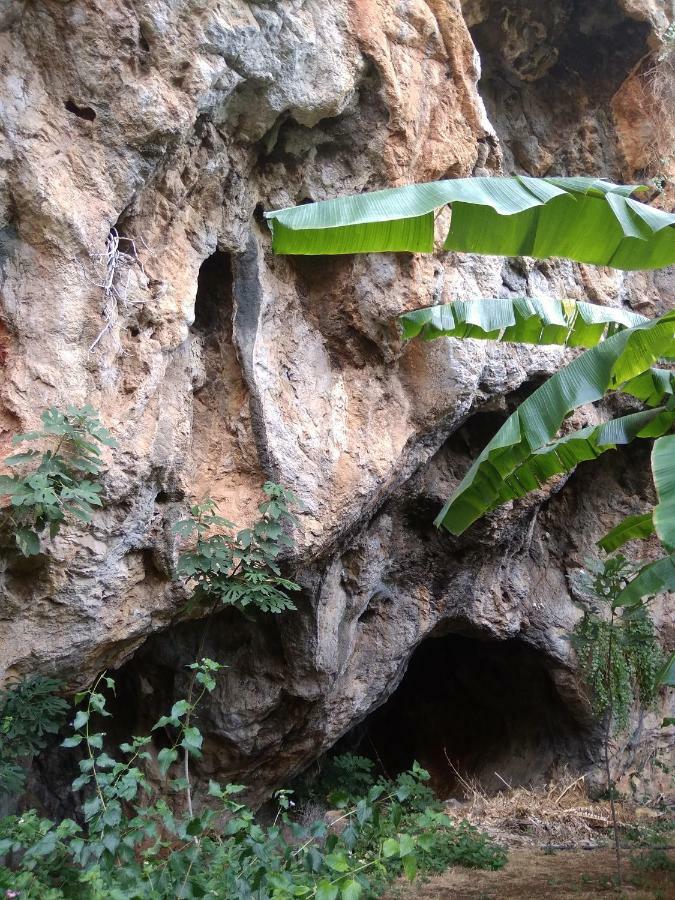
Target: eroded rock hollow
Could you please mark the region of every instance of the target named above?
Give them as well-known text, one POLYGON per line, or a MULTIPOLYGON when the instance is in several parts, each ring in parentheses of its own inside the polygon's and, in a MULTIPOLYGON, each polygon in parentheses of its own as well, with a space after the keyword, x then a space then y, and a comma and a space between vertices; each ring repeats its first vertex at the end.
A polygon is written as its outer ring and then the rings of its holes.
MULTIPOLYGON (((192 498, 213 497, 230 520, 250 523, 267 477, 295 490, 304 505, 286 566, 303 588, 296 611, 270 619, 227 610, 210 621, 203 652, 227 666, 200 717, 206 748, 199 775, 245 782, 257 803, 345 735, 417 733, 387 764, 426 754, 442 791, 454 787, 438 747, 477 777, 524 779, 536 757, 537 778, 559 763, 585 767, 596 759, 596 738, 576 675, 568 637, 578 614, 566 581, 605 529, 650 497, 629 456, 618 455, 598 472, 579 471, 564 489, 498 512, 459 540, 435 532, 433 515, 515 399, 560 365, 560 351, 453 341, 403 345, 394 318, 406 309, 467 296, 564 295, 651 313, 672 302, 674 272, 629 275, 580 265, 439 254, 296 260, 273 257, 262 210, 410 181, 490 173, 589 174, 624 180, 669 172, 655 172, 649 107, 626 100, 650 88, 641 75, 667 24, 667 4, 645 0, 574 2, 459 0, 240 0, 13 2, 0 13, 0 377, 0 452, 47 407, 88 402, 99 410, 120 445, 107 459, 105 506, 90 528, 69 525, 33 564, 0 572, 0 678, 53 672, 75 687, 105 668, 118 670, 128 727, 147 727, 185 687, 185 666, 198 651, 205 625, 183 618, 186 598, 171 577, 178 549, 172 527, 192 498), (515 701, 498 732, 472 715, 477 704, 489 718, 506 672, 515 695, 529 676, 539 685, 525 706, 515 701), (413 697, 438 709, 447 693, 449 708, 428 738, 410 710, 413 697), (476 659, 484 661, 479 679, 466 682, 476 659), (546 704, 549 718, 531 726, 546 704)), ((658 718, 643 714, 620 762, 639 767, 647 736, 657 732, 658 718)))

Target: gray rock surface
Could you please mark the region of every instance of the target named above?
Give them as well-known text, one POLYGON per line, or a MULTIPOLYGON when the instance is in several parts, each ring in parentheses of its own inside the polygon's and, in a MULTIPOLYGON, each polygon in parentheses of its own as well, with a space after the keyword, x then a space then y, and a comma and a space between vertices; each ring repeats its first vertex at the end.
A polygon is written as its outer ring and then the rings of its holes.
MULTIPOLYGON (((69 525, 32 569, 0 571, 0 680, 32 672, 57 673, 75 687, 135 656, 125 674, 138 706, 129 714, 135 725, 181 689, 181 667, 197 652, 201 623, 180 621, 186 599, 170 578, 178 549, 170 528, 190 498, 212 495, 238 524, 250 522, 268 476, 295 490, 304 504, 290 565, 304 589, 298 612, 273 622, 249 622, 231 611, 211 623, 208 653, 229 666, 203 715, 208 741, 202 772, 248 782, 255 800, 332 744, 394 691, 415 648, 429 635, 458 628, 495 641, 518 637, 531 646, 582 731, 587 724, 565 636, 576 616, 565 577, 602 530, 636 502, 617 463, 610 501, 596 482, 577 481, 550 503, 500 513, 457 544, 431 530, 433 513, 489 433, 479 415, 498 416, 512 394, 555 370, 561 352, 452 341, 403 346, 394 321, 397 313, 441 299, 533 293, 582 297, 650 312, 672 302, 672 274, 626 275, 585 266, 442 255, 294 260, 273 257, 260 210, 413 180, 513 171, 633 177, 620 117, 611 118, 609 103, 656 41, 664 12, 655 2, 606 3, 607 16, 579 20, 566 0, 538 18, 536 3, 465 2, 466 23, 458 0, 284 0, 248 3, 243 0, 136 0, 135 4, 73 0, 66 2, 4 4, 0 27, 0 452, 48 406, 87 401, 98 408, 120 444, 107 461, 106 506, 89 530, 69 525), (105 249, 112 228, 122 237, 113 272, 106 271, 105 249), (608 68, 597 44, 619 47, 608 68), (579 505, 572 529, 566 504, 579 505), (115 292, 100 287, 112 273, 115 292)), ((592 755, 591 736, 576 743, 576 763, 592 755)))

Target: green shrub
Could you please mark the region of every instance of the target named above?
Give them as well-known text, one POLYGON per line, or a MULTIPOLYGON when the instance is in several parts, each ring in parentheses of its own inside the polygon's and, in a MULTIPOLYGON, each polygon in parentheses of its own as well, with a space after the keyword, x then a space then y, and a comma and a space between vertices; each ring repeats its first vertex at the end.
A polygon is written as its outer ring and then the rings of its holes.
POLYGON ((111 756, 104 747, 105 733, 96 729, 96 720, 109 716, 102 687, 114 690, 114 681, 104 676, 77 700, 83 704, 73 719, 73 733, 63 745, 78 749, 80 773, 72 787, 82 799, 76 819, 53 823, 32 811, 0 821, 0 888, 23 899, 130 900, 134 898, 215 897, 237 900, 289 900, 302 897, 318 900, 353 900, 380 896, 387 883, 401 874, 412 880, 418 871, 433 872, 453 863, 494 868, 504 864, 505 853, 467 823, 456 825, 436 808, 421 809, 429 776, 418 764, 392 781, 378 781, 354 804, 345 804, 339 820, 329 824, 322 819, 303 827, 292 818, 289 791, 277 792, 278 812, 272 826, 260 826, 251 810, 236 800, 243 786, 210 783, 208 801, 192 812, 179 812, 178 795, 190 793, 189 759, 201 756, 203 738, 189 719, 203 695, 215 688, 219 665, 205 658, 192 669, 200 689, 194 703, 179 699, 154 728, 172 736, 168 744, 156 754, 150 736, 137 737, 119 746, 119 755, 111 756), (160 786, 150 784, 143 769, 154 757, 165 782, 160 786))
POLYGON ((102 505, 99 479, 103 468, 100 445, 115 446, 115 442, 99 420, 97 413, 89 406, 78 408, 70 405, 65 413, 52 407, 41 414, 43 429, 14 436, 14 443, 39 442, 46 446, 42 451, 33 449, 12 455, 4 460, 5 466, 22 469, 24 474, 0 475, 0 499, 3 495, 9 500, 0 510, 0 546, 15 545, 25 557, 40 553, 40 536, 47 529, 50 537, 55 537, 68 515, 89 523, 94 508, 102 505))
POLYGON ((631 858, 631 864, 633 868, 639 872, 675 872, 675 861, 662 849, 654 848, 645 853, 633 855, 631 858))
POLYGON ((67 702, 57 695, 62 688, 60 682, 49 678, 33 676, 0 691, 0 796, 16 794, 23 788, 25 781, 25 763, 46 746, 48 736, 56 734, 63 723, 69 706, 67 702))
POLYGON ((267 499, 258 506, 260 517, 252 527, 233 533, 234 524, 218 514, 216 504, 210 498, 191 507, 191 518, 178 522, 173 530, 182 537, 188 539, 197 536, 196 546, 180 555, 177 571, 192 592, 192 601, 215 609, 219 604, 232 605, 244 610, 250 606, 264 612, 276 613, 296 609, 287 592, 299 590, 299 585, 281 575, 277 560, 284 547, 292 546, 292 539, 284 532, 284 527, 297 522, 289 507, 298 504, 295 495, 276 484, 268 482, 262 487, 267 499))
POLYGON ((573 639, 583 674, 590 690, 595 715, 600 719, 610 715, 615 730, 622 731, 628 726, 631 709, 636 698, 645 706, 650 706, 659 694, 659 672, 663 663, 663 654, 657 642, 654 626, 647 606, 641 601, 630 606, 616 607, 612 605, 636 568, 620 554, 601 563, 587 560, 587 570, 575 578, 575 585, 587 601, 583 617, 575 628, 573 639))

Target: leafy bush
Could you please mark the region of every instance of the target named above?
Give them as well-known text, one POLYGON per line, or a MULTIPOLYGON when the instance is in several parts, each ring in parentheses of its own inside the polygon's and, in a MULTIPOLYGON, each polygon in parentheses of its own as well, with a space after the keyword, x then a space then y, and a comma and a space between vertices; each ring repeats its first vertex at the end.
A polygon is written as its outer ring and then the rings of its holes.
POLYGON ((365 794, 375 784, 374 763, 366 757, 350 753, 346 753, 330 757, 316 780, 302 786, 311 797, 322 800, 334 806, 365 794))
POLYGON ((584 615, 575 628, 573 640, 584 675, 591 692, 594 714, 601 719, 608 715, 619 732, 627 728, 632 707, 636 696, 645 707, 654 703, 659 687, 659 675, 663 662, 663 654, 657 642, 653 623, 646 606, 642 601, 626 607, 614 607, 613 603, 629 581, 636 568, 620 554, 599 564, 591 560, 587 562, 588 571, 582 573, 574 580, 577 588, 591 605, 584 610, 584 615))
POLYGON ((675 872, 675 860, 668 856, 667 852, 662 849, 654 848, 643 854, 638 854, 631 857, 631 864, 636 871, 645 872, 675 872))
POLYGON ((93 727, 97 717, 108 717, 102 686, 114 691, 114 681, 103 675, 92 689, 78 696, 82 704, 73 721, 73 734, 63 744, 82 753, 73 790, 83 797, 76 820, 66 819, 56 825, 32 811, 0 821, 0 889, 22 898, 102 900, 206 897, 283 900, 296 897, 320 900, 355 900, 379 896, 388 882, 402 873, 412 880, 418 871, 439 871, 451 862, 494 869, 504 864, 506 854, 465 822, 457 825, 436 808, 421 809, 423 783, 430 776, 416 764, 392 782, 379 781, 329 825, 321 819, 304 828, 292 819, 289 791, 277 792, 279 807, 274 823, 266 828, 256 822, 253 812, 236 799, 243 786, 210 784, 208 801, 196 812, 179 813, 170 797, 190 791, 188 765, 178 765, 182 748, 185 760, 201 755, 203 741, 199 729, 187 723, 201 696, 215 687, 219 665, 205 658, 192 669, 202 691, 193 704, 181 699, 154 726, 173 737, 155 757, 150 736, 136 737, 119 747, 121 758, 110 756, 104 747, 105 733, 93 727), (143 768, 156 762, 165 780, 159 791, 147 778, 143 768))
POLYGON ((56 734, 63 723, 68 709, 68 703, 57 695, 62 686, 58 681, 46 677, 33 676, 17 683, 0 692, 0 796, 16 794, 23 788, 25 781, 24 762, 45 747, 49 735, 56 734))
POLYGON ((115 446, 115 442, 90 405, 79 408, 69 406, 65 413, 53 408, 42 413, 43 429, 14 436, 14 444, 37 441, 47 445, 45 450, 30 449, 4 459, 5 466, 24 469, 24 474, 0 475, 0 499, 4 495, 9 501, 0 511, 0 544, 16 546, 24 556, 37 555, 40 551, 40 536, 46 529, 53 538, 69 515, 89 523, 95 507, 101 507, 101 486, 98 482, 103 467, 100 445, 115 446))
POLYGON ((299 590, 299 585, 282 577, 277 560, 284 547, 292 546, 292 540, 284 531, 284 526, 297 522, 289 507, 298 504, 293 493, 274 483, 268 482, 262 487, 267 498, 258 508, 261 516, 250 529, 243 529, 233 534, 234 524, 218 514, 216 504, 210 499, 191 507, 191 518, 178 522, 174 527, 175 532, 187 539, 197 536, 196 546, 180 556, 176 572, 192 587, 194 602, 216 606, 220 604, 232 605, 244 610, 250 606, 265 612, 277 613, 296 608, 286 592, 299 590))

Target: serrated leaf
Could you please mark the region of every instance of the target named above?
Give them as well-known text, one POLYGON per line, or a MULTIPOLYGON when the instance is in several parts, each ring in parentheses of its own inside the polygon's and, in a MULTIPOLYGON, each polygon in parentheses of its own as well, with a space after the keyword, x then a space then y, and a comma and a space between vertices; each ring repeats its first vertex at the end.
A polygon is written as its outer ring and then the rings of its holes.
POLYGON ((362 895, 362 885, 355 879, 349 879, 346 883, 341 885, 341 892, 340 894, 341 900, 358 900, 362 895))
POLYGON ((400 836, 399 847, 399 852, 401 857, 407 856, 409 854, 414 852, 415 848, 414 840, 410 834, 404 834, 400 836))
POLYGON ((39 554, 40 550, 40 542, 38 534, 30 528, 21 526, 15 529, 14 534, 16 544, 21 553, 25 556, 31 556, 39 554))
POLYGON ((89 720, 89 715, 88 711, 84 710, 79 710, 76 714, 75 718, 72 724, 74 729, 78 730, 82 728, 86 725, 89 720))
POLYGON ((383 843, 383 856, 386 858, 390 858, 399 855, 399 843, 396 839, 392 838, 387 838, 383 843))
POLYGON ((96 796, 86 801, 83 805, 83 810, 85 821, 90 821, 94 816, 98 814, 102 807, 101 799, 97 796, 96 796))
POLYGON ((158 767, 161 774, 165 775, 169 768, 178 758, 178 750, 174 748, 164 748, 159 751, 157 759, 158 763, 158 767))
POLYGON ((316 900, 334 900, 338 897, 339 890, 338 886, 329 882, 328 880, 323 879, 317 883, 316 890, 316 900))
POLYGON ((190 710, 190 705, 186 700, 182 699, 173 704, 170 715, 171 719, 178 719, 190 710))
POLYGON ((326 863, 334 872, 343 873, 350 871, 350 865, 344 853, 329 853, 325 858, 326 863))
POLYGON ((198 753, 202 747, 203 741, 203 737, 199 729, 194 726, 191 726, 183 730, 183 737, 180 744, 191 753, 198 753))

